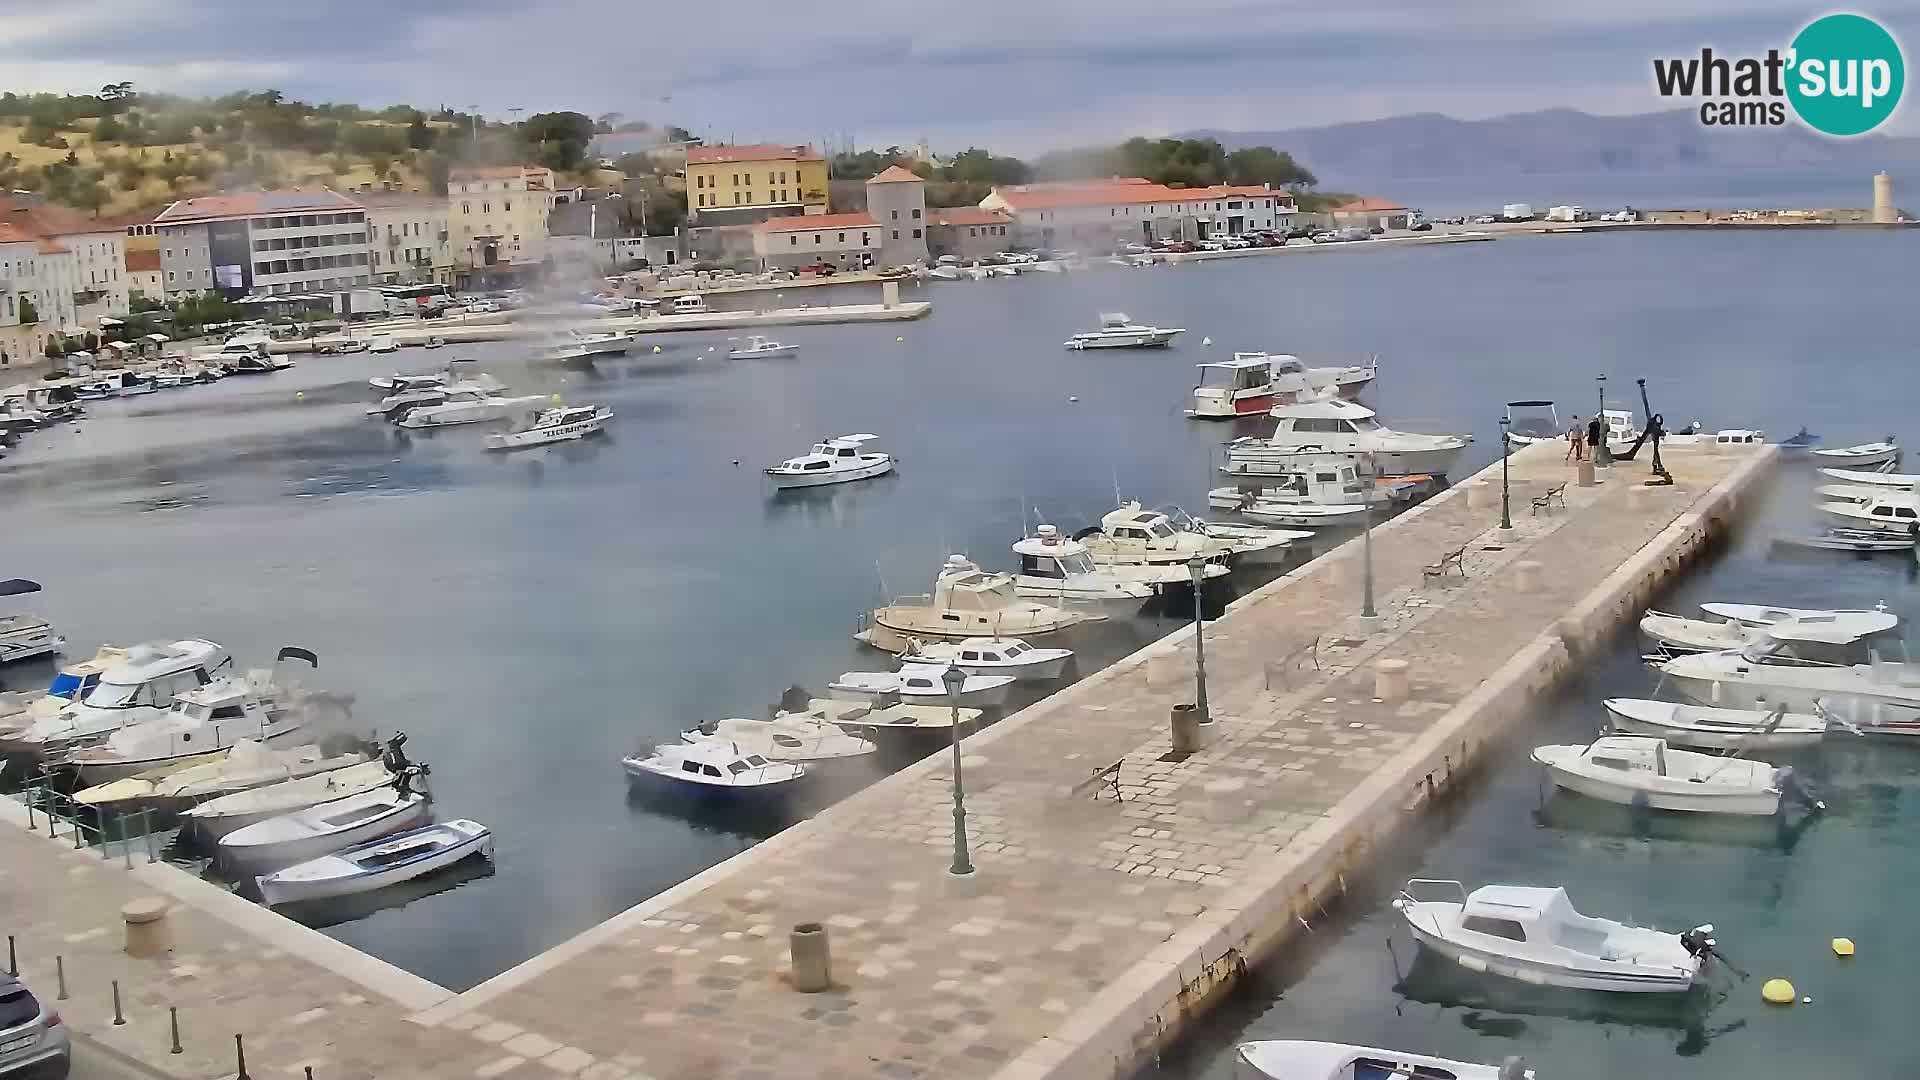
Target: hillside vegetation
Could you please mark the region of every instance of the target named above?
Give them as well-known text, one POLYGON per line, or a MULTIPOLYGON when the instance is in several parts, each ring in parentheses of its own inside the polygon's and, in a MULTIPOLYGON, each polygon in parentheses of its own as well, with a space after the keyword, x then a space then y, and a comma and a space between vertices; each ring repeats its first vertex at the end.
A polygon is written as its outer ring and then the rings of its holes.
POLYGON ((596 124, 578 112, 537 114, 515 124, 497 124, 443 107, 430 113, 407 105, 375 111, 348 104, 311 104, 288 99, 278 91, 240 92, 209 100, 137 93, 131 83, 116 83, 92 95, 0 94, 0 187, 33 191, 88 212, 112 214, 154 207, 176 199, 233 187, 327 187, 342 191, 367 183, 444 192, 448 170, 459 164, 539 163, 565 173, 582 169, 596 124))

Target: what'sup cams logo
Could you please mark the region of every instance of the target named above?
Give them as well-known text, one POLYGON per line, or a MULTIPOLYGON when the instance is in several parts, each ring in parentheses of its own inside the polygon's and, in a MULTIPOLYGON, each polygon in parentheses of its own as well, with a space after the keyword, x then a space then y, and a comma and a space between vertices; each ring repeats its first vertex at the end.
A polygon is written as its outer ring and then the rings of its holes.
POLYGON ((1703 126, 1782 126, 1790 113, 1812 129, 1835 137, 1869 133, 1893 115, 1904 89, 1904 60, 1898 43, 1884 27, 1868 17, 1845 13, 1822 16, 1801 29, 1786 50, 1771 49, 1762 57, 1727 58, 1704 47, 1698 57, 1654 59, 1654 81, 1661 97, 1703 99, 1698 112, 1703 126))

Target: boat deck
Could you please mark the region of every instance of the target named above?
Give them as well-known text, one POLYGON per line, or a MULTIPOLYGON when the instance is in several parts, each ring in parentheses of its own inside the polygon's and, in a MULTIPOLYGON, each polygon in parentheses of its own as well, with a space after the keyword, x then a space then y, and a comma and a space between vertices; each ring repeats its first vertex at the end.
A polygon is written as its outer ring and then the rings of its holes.
POLYGON ((1360 619, 1359 538, 1243 598, 1206 630, 1212 725, 1198 754, 1170 753, 1168 710, 1192 694, 1191 631, 1178 633, 967 739, 964 769, 974 877, 951 879, 950 755, 936 753, 807 821, 456 997, 359 957, 360 986, 333 972, 345 949, 263 914, 214 945, 201 910, 177 913, 191 942, 165 963, 122 957, 111 898, 154 890, 147 873, 0 829, 0 884, 0 908, 31 934, 22 969, 46 979, 55 948, 85 954, 86 1005, 70 1010, 74 1027, 172 1072, 197 1063, 169 1057, 153 1010, 179 996, 199 1054, 211 1029, 246 1032, 253 1075, 282 1075, 314 1063, 316 1080, 408 1073, 417 1077, 760 1080, 764 1078, 998 1080, 1125 1075, 1260 953, 1289 941, 1320 897, 1562 673, 1735 516, 1744 492, 1769 471, 1771 447, 1668 453, 1675 487, 1639 489, 1646 464, 1621 464, 1599 487, 1579 488, 1557 445, 1520 449, 1512 460, 1514 530, 1499 531, 1499 464, 1374 531, 1378 618, 1360 619), (789 983, 787 933, 798 922, 821 922, 831 936, 833 988, 805 995, 789 983), (143 1026, 112 1028, 97 983, 110 970, 122 981, 143 1026), (391 982, 406 991, 404 1008, 380 1010, 366 986, 391 982), (1564 483, 1565 504, 1530 513, 1532 498, 1564 483), (1456 550, 1463 569, 1432 570, 1456 550), (1104 775, 1117 763, 1117 801, 1104 775))

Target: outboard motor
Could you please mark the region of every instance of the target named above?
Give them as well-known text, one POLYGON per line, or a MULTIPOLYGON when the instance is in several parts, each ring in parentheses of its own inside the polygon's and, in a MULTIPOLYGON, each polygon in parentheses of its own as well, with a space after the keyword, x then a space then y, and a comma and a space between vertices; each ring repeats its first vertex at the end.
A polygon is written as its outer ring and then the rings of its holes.
POLYGON ((1814 796, 1810 788, 1801 782, 1792 767, 1781 767, 1776 770, 1775 779, 1783 797, 1797 802, 1810 811, 1817 812, 1826 810, 1826 804, 1814 796))
POLYGON ((1717 954, 1717 941, 1712 936, 1713 928, 1712 924, 1703 924, 1680 935, 1680 943, 1690 956, 1703 959, 1717 954))
POLYGON ((1530 1074, 1527 1070, 1522 1059, 1516 1056, 1507 1056, 1499 1068, 1496 1080, 1529 1080, 1530 1074))
POLYGON ((404 752, 404 745, 408 736, 403 732, 399 732, 390 738, 382 755, 382 761, 388 771, 397 775, 413 765, 404 752))

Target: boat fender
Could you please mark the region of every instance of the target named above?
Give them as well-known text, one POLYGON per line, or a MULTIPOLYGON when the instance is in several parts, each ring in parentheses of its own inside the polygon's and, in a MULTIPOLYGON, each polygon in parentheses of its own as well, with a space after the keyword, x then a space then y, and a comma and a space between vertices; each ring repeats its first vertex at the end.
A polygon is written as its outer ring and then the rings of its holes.
POLYGON ((1762 999, 1770 1004, 1781 1005, 1788 1005, 1793 1003, 1796 996, 1794 987, 1787 979, 1775 978, 1764 983, 1761 992, 1762 999))

